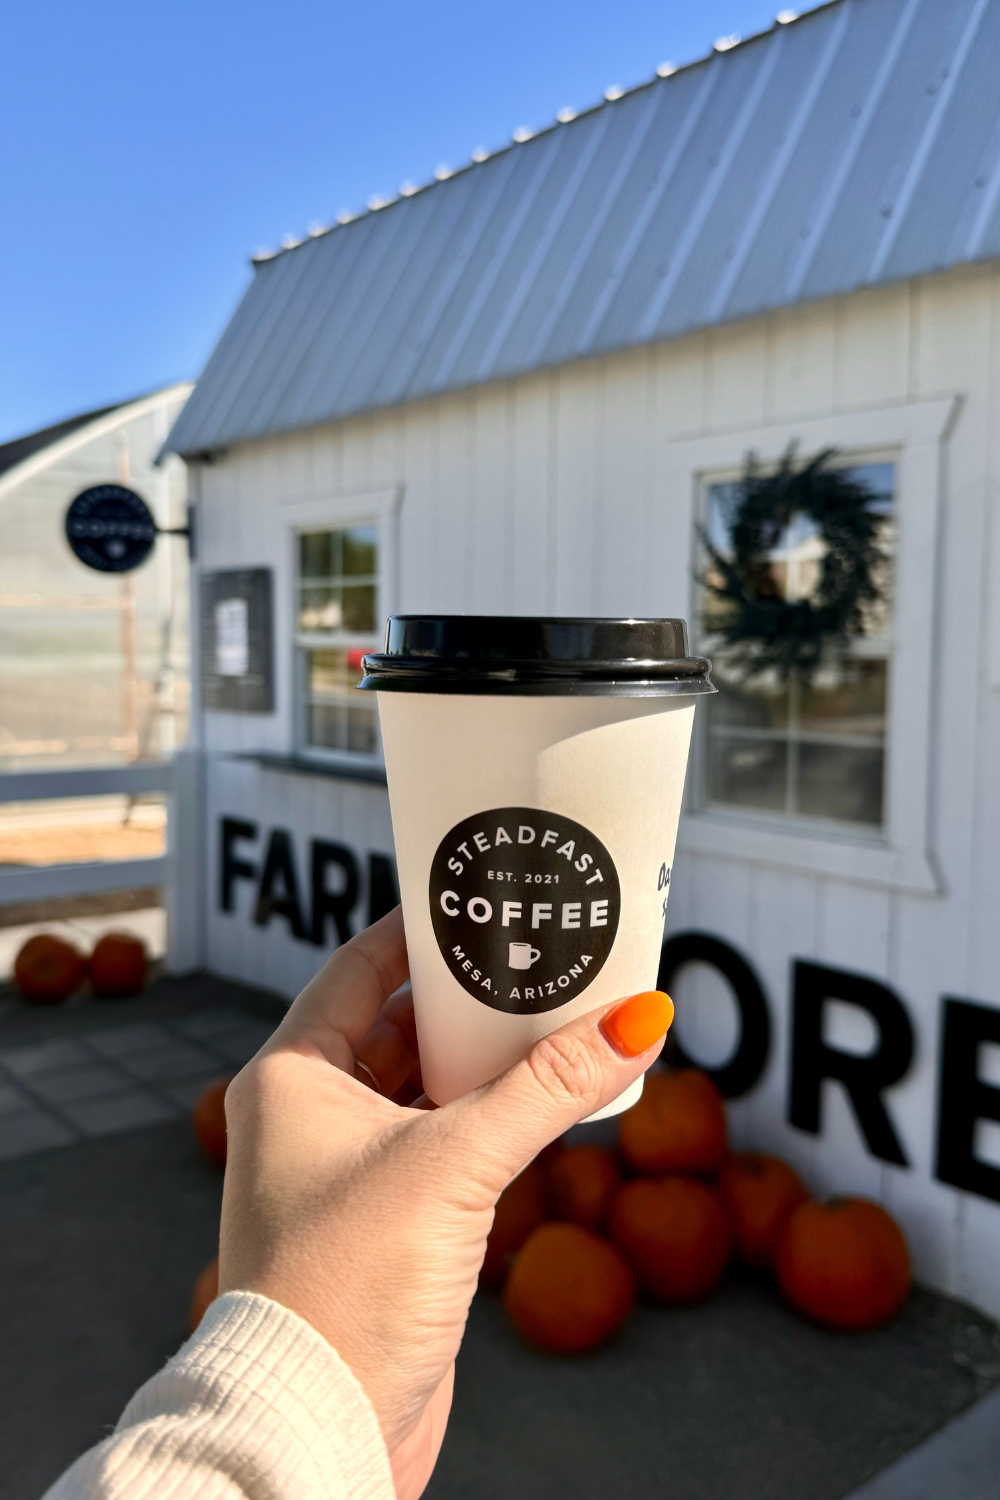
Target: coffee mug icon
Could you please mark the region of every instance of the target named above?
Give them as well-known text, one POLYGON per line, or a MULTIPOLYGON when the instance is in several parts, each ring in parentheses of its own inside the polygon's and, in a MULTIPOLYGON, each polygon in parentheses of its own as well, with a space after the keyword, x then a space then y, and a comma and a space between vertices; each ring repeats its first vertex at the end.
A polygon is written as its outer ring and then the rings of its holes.
POLYGON ((513 942, 509 943, 508 965, 511 969, 520 970, 528 970, 541 956, 541 951, 524 942, 513 942))

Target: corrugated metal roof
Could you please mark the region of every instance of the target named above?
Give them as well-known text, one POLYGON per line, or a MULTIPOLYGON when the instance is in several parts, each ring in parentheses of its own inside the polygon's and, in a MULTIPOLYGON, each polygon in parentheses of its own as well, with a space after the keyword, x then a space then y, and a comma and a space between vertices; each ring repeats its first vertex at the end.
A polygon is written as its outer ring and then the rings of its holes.
POLYGON ((1000 254, 1000 0, 839 0, 620 97, 257 264, 254 279, 170 436, 169 448, 190 455, 485 381, 1000 254))

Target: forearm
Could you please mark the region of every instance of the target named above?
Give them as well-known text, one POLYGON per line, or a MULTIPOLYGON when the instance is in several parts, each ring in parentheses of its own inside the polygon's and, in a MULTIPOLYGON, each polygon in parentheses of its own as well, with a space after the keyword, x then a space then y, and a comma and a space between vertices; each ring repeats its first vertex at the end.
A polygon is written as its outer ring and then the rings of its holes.
POLYGON ((229 1500, 391 1500, 394 1494, 387 1453, 374 1412, 358 1381, 333 1349, 302 1318, 264 1297, 236 1291, 220 1298, 207 1312, 197 1333, 131 1400, 111 1437, 84 1455, 49 1490, 44 1500, 229 1500))

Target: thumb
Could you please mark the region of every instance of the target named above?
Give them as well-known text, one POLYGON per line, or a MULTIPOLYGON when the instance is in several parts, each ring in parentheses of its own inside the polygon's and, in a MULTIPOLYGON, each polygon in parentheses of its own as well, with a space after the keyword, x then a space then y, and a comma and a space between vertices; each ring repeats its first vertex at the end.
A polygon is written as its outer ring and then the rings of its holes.
POLYGON ((675 1013, 669 995, 651 990, 576 1019, 537 1042, 528 1056, 487 1084, 435 1113, 447 1130, 452 1149, 458 1148, 480 1180, 498 1177, 497 1193, 550 1141, 617 1098, 654 1062, 675 1013))

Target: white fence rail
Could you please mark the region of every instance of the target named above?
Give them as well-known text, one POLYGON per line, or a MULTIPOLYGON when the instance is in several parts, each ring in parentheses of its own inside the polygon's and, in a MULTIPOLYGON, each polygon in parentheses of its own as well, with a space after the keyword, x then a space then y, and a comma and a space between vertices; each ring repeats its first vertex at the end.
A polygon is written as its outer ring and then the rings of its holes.
MULTIPOLYGON (((146 858, 40 866, 22 866, 0 873, 0 906, 52 898, 167 885, 168 857, 164 855, 146 858)), ((133 796, 156 791, 171 793, 174 786, 174 762, 165 761, 146 764, 85 769, 0 774, 0 804, 117 795, 133 796)))

